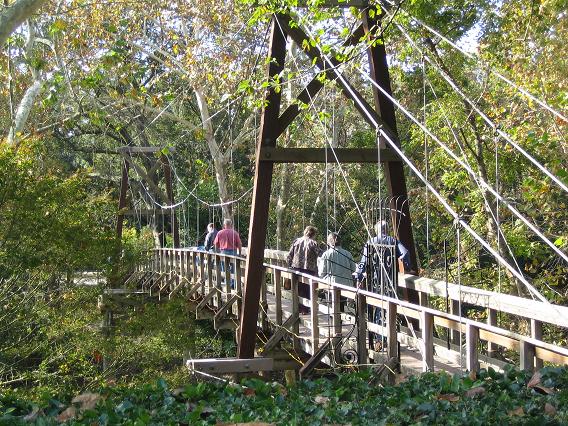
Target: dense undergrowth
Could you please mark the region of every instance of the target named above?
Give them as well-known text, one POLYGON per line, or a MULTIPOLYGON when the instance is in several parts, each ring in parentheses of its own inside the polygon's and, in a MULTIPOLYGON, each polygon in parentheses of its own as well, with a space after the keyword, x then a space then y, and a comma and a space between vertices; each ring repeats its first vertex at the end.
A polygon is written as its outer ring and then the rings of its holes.
POLYGON ((187 382, 187 371, 183 366, 183 359, 188 356, 199 357, 227 356, 234 354, 234 345, 229 336, 216 333, 208 322, 196 322, 183 300, 178 299, 162 304, 147 304, 134 309, 125 307, 115 318, 116 322, 110 337, 103 336, 100 327, 102 317, 97 308, 97 299, 100 289, 95 287, 74 287, 64 291, 56 304, 41 301, 37 302, 34 311, 37 327, 29 337, 26 346, 31 348, 28 356, 20 344, 12 350, 5 350, 0 355, 2 365, 11 365, 16 380, 6 379, 0 383, 0 392, 12 394, 27 400, 40 401, 51 397, 65 399, 87 390, 109 385, 122 385, 139 386, 162 377, 174 386, 187 382))
POLYGON ((355 425, 398 424, 437 424, 460 425, 510 424, 555 425, 568 424, 568 369, 547 367, 531 377, 529 373, 508 369, 504 374, 483 370, 476 376, 451 376, 445 373, 428 373, 415 377, 411 377, 395 386, 384 387, 369 384, 373 374, 368 371, 340 375, 335 378, 301 382, 291 387, 285 387, 277 383, 267 383, 257 380, 244 380, 241 385, 229 384, 195 383, 182 388, 172 389, 161 379, 154 385, 146 385, 132 388, 118 386, 101 388, 98 393, 84 394, 74 399, 75 403, 50 399, 34 404, 4 394, 0 403, 0 424, 22 424, 26 421, 48 426, 65 420, 69 424, 124 425, 162 424, 169 425, 262 422, 284 425, 351 424, 355 425))

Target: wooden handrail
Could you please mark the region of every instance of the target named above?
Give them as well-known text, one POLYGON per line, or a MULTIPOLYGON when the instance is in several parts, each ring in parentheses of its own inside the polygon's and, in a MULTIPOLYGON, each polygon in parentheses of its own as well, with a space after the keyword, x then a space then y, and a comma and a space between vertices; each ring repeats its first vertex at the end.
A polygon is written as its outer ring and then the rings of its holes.
MULTIPOLYGON (((271 276, 273 285, 269 289, 264 285, 262 303, 266 303, 268 290, 273 295, 276 311, 276 325, 280 326, 284 320, 282 313, 283 279, 292 279, 292 314, 297 313, 299 304, 304 302, 297 295, 297 283, 302 282, 310 285, 311 295, 310 344, 314 354, 320 343, 317 313, 322 309, 316 295, 319 288, 329 292, 332 302, 333 327, 336 334, 341 330, 340 322, 342 315, 338 301, 340 296, 357 301, 358 328, 357 332, 358 352, 363 359, 367 359, 366 337, 368 328, 373 330, 378 326, 367 319, 367 305, 383 307, 389 320, 381 327, 386 328, 390 345, 396 340, 396 326, 392 318, 402 315, 421 320, 421 344, 424 357, 423 370, 432 369, 434 364, 434 324, 466 335, 466 361, 468 369, 478 368, 478 345, 481 338, 491 344, 491 352, 497 345, 519 350, 522 368, 531 369, 544 360, 556 363, 568 364, 568 349, 542 340, 539 330, 543 322, 568 328, 568 308, 521 298, 449 283, 447 287, 449 299, 470 303, 483 308, 521 316, 532 320, 533 330, 532 337, 498 327, 490 321, 485 323, 434 309, 423 303, 417 304, 346 285, 327 282, 323 279, 299 272, 283 266, 287 253, 282 251, 265 250, 265 273, 271 276)), ((236 315, 240 314, 240 302, 245 257, 188 249, 157 249, 153 258, 148 261, 147 268, 167 275, 171 279, 176 276, 185 277, 193 290, 200 282, 203 288, 200 294, 208 296, 206 302, 213 301, 214 307, 226 309, 234 301, 239 300, 236 315), (222 262, 226 266, 223 274, 221 269, 222 262), (235 265, 232 272, 229 267, 229 263, 235 265), (229 285, 236 279, 236 286, 229 285)), ((404 274, 399 274, 399 286, 413 289, 431 296, 446 297, 446 282, 404 274)), ((268 317, 261 313, 261 326, 267 327, 268 317)), ((291 331, 296 342, 299 324, 295 324, 291 331)))

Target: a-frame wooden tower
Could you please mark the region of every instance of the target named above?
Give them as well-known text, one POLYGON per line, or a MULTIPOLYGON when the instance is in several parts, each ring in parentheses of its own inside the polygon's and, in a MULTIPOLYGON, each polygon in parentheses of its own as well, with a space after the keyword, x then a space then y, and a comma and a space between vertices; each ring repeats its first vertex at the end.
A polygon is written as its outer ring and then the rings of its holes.
MULTIPOLYGON (((277 139, 300 113, 299 105, 294 103, 280 114, 281 92, 272 88, 267 91, 265 107, 262 113, 256 156, 256 167, 249 233, 244 296, 239 335, 238 358, 253 358, 254 354, 262 279, 264 278, 262 271, 266 238, 274 162, 305 162, 324 163, 327 157, 326 148, 281 148, 277 146, 277 139)), ((340 61, 326 57, 316 48, 303 51, 329 79, 336 80, 343 94, 352 100, 364 119, 374 127, 378 123, 391 140, 400 146, 397 131, 394 104, 373 85, 374 109, 349 82, 334 70, 340 61)), ((381 17, 377 10, 363 7, 361 23, 345 43, 349 45, 357 44, 364 40, 368 43, 368 56, 370 67, 370 77, 391 95, 390 79, 384 43, 369 43, 380 24, 381 17)), ((309 40, 308 36, 286 13, 273 16, 270 36, 268 77, 269 81, 282 72, 285 64, 287 38, 301 47, 304 40, 309 40)), ((408 196, 402 162, 393 150, 386 148, 387 144, 382 143, 380 157, 383 162, 389 195, 403 199, 408 196)), ((410 265, 413 270, 418 269, 408 203, 404 203, 397 238, 410 250, 410 265)), ((378 156, 377 148, 344 149, 336 148, 339 162, 376 163, 378 156)), ((324 85, 318 78, 314 78, 299 94, 297 99, 306 105, 324 85)), ((350 6, 349 2, 341 5, 350 6)))

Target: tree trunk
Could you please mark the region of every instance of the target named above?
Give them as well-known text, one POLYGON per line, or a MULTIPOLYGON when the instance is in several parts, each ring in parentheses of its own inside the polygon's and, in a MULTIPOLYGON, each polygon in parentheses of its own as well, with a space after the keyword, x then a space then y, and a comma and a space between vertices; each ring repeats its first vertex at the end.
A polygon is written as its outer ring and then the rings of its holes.
POLYGON ((0 46, 3 46, 7 39, 14 31, 46 2, 46 0, 17 0, 9 6, 5 6, 1 9, 0 16, 0 46))
MULTIPOLYGON (((203 89, 199 87, 195 87, 195 91, 203 128, 205 134, 204 136, 210 152, 213 161, 219 193, 220 203, 227 203, 229 200, 228 181, 228 170, 229 158, 228 153, 222 153, 216 140, 215 137, 206 98, 203 89)), ((223 218, 233 220, 232 205, 223 204, 222 208, 223 218)))
MULTIPOLYGON (((8 137, 8 144, 12 145, 17 143, 18 137, 23 130, 26 124, 36 99, 41 92, 42 88, 41 71, 29 65, 33 80, 32 84, 25 92, 20 102, 16 112, 13 125, 10 129, 8 137)), ((33 53, 36 36, 33 23, 29 20, 28 25, 29 29, 25 47, 25 55, 29 64, 33 53)))

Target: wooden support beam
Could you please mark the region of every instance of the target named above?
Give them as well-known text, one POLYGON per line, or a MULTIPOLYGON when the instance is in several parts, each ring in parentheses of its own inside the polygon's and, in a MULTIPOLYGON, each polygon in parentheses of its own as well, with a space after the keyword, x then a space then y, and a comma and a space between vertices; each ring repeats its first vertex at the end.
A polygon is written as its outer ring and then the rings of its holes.
MULTIPOLYGON (((256 333, 260 296, 262 286, 264 251, 265 247, 273 169, 273 162, 260 162, 260 152, 263 147, 275 147, 278 135, 275 123, 277 123, 280 109, 281 91, 270 86, 265 99, 265 106, 262 112, 257 150, 254 186, 249 229, 249 249, 247 255, 245 278, 245 286, 243 296, 243 306, 241 314, 240 333, 238 352, 238 358, 251 358, 254 354, 256 339, 256 333)), ((268 78, 270 82, 283 71, 286 52, 286 34, 282 32, 277 22, 273 19, 271 31, 271 39, 268 56, 269 62, 268 78)))
POLYGON ((128 184, 129 176, 128 178, 129 168, 129 163, 126 161, 124 161, 122 167, 122 174, 120 187, 119 208, 118 206, 119 211, 118 218, 117 216, 116 232, 118 240, 121 241, 123 228, 124 214, 120 212, 126 207, 127 203, 127 194, 128 184))
MULTIPOLYGON (((379 124, 392 140, 398 141, 398 137, 389 126, 354 87, 344 78, 340 78, 338 73, 334 70, 341 64, 333 56, 325 58, 317 48, 305 48, 304 52, 315 64, 319 69, 326 72, 333 79, 337 79, 339 86, 346 97, 354 101, 354 106, 361 114, 363 118, 371 125, 373 129, 379 124)), ((281 27, 298 46, 304 46, 304 40, 310 40, 310 38, 292 19, 289 15, 282 14, 278 14, 276 18, 281 27)))
POLYGON ((331 348, 331 340, 327 340, 325 343, 318 348, 314 346, 314 353, 304 364, 299 371, 300 378, 304 379, 310 376, 313 371, 320 363, 324 356, 328 353, 331 348))
MULTIPOLYGON (((260 161, 278 163, 335 163, 338 161, 341 163, 368 163, 377 164, 379 156, 377 148, 335 148, 333 151, 328 148, 284 148, 266 147, 261 150, 261 154, 260 161)), ((400 161, 396 153, 390 149, 385 148, 380 151, 380 158, 382 162, 396 162, 400 161)))
POLYGON ((259 371, 273 371, 274 361, 272 358, 252 358, 248 359, 226 358, 217 358, 213 359, 209 359, 187 360, 187 367, 192 371, 199 371, 211 374, 226 374, 243 373, 259 371))
POLYGON ((139 209, 141 210, 130 209, 122 210, 119 214, 126 216, 151 216, 158 215, 156 216, 165 215, 172 215, 172 209, 157 209, 139 209))
POLYGON ((295 314, 297 315, 292 315, 286 319, 282 326, 278 327, 274 333, 271 337, 265 344, 263 348, 263 352, 268 352, 274 349, 278 343, 282 340, 287 333, 293 332, 294 327, 299 321, 299 315, 295 314))

